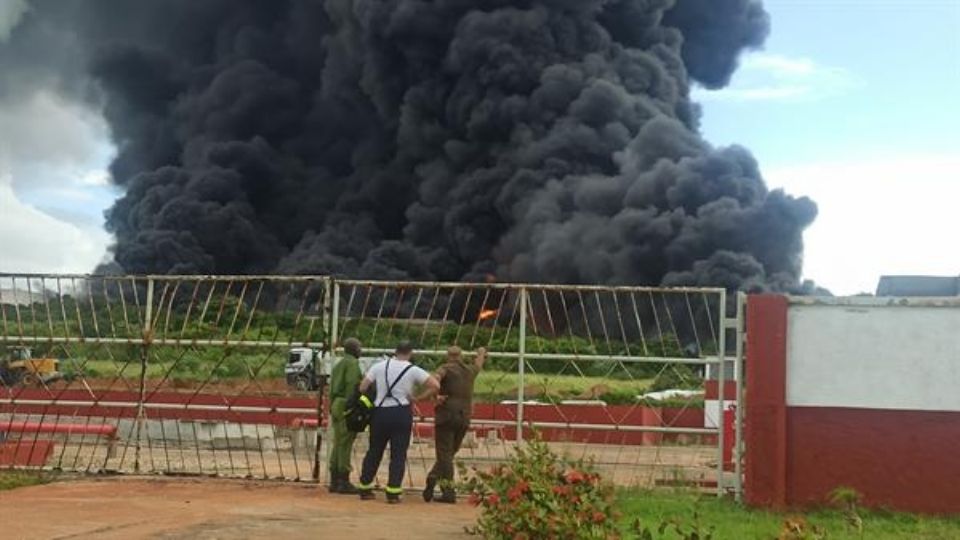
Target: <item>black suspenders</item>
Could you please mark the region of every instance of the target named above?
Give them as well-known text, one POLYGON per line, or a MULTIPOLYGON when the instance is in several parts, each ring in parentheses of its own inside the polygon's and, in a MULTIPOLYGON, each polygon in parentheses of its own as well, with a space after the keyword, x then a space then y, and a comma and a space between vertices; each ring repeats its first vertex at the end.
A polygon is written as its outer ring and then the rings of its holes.
POLYGON ((399 404, 401 404, 400 400, 394 396, 393 397, 392 391, 400 381, 413 366, 412 364, 408 364, 401 372, 391 385, 388 378, 389 372, 389 364, 390 360, 388 357, 384 371, 384 380, 387 386, 387 391, 385 396, 379 401, 378 407, 383 405, 387 398, 391 398, 399 404))

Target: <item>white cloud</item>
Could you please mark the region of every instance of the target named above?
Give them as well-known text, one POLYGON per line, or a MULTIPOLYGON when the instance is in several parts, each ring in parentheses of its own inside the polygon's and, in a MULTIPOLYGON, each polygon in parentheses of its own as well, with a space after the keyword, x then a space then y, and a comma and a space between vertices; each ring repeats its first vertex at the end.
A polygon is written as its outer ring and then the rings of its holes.
POLYGON ((82 185, 89 186, 106 186, 110 185, 110 175, 108 171, 104 169, 97 170, 92 170, 85 173, 80 176, 79 180, 82 185))
MULTIPOLYGON (((0 157, 0 167, 12 168, 34 166, 41 162, 45 166, 74 166, 77 173, 86 173, 90 160, 102 160, 110 154, 109 133, 104 119, 96 112, 82 105, 64 100, 49 90, 40 90, 22 98, 0 103, 0 157)), ((20 178, 8 171, 14 178, 14 183, 43 181, 37 178, 20 178)))
POLYGON ((109 185, 109 176, 105 169, 113 153, 105 122, 100 115, 79 104, 68 102, 51 92, 42 90, 20 98, 0 102, 0 195, 0 272, 88 272, 103 259, 110 238, 103 228, 103 212, 116 196, 116 190, 109 185))
POLYGON ((699 101, 736 101, 743 102, 766 101, 790 101, 822 99, 848 90, 855 85, 855 78, 847 70, 822 65, 809 58, 788 56, 766 53, 753 53, 743 57, 740 67, 729 86, 719 90, 709 90, 699 87, 694 88, 693 97, 699 101))
POLYGON ((820 210, 818 218, 805 235, 805 275, 840 295, 874 291, 881 274, 960 275, 960 250, 956 249, 960 220, 960 212, 956 211, 960 198, 960 155, 933 154, 904 156, 879 155, 874 158, 843 162, 828 162, 776 168, 764 172, 770 186, 783 187, 792 193, 808 195, 817 202, 820 210))
POLYGON ((99 227, 83 227, 57 219, 20 201, 13 190, 9 178, 0 178, 0 233, 0 272, 89 272, 102 260, 110 239, 106 232, 99 227))
POLYGON ((741 62, 740 69, 746 71, 765 71, 775 75, 784 77, 793 76, 809 76, 815 74, 820 68, 812 59, 806 58, 793 58, 781 55, 765 53, 756 53, 745 56, 741 62))

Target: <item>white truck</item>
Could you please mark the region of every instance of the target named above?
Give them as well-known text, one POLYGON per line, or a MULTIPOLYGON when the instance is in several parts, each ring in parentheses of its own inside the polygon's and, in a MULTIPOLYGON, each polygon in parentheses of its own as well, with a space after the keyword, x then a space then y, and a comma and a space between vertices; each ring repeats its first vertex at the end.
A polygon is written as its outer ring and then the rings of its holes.
MULTIPOLYGON (((306 347, 294 347, 289 350, 288 359, 284 369, 287 385, 299 391, 315 391, 319 388, 321 380, 329 377, 333 367, 339 359, 330 354, 306 347)), ((383 357, 361 357, 359 360, 361 371, 364 373, 375 363, 383 359, 383 357)))

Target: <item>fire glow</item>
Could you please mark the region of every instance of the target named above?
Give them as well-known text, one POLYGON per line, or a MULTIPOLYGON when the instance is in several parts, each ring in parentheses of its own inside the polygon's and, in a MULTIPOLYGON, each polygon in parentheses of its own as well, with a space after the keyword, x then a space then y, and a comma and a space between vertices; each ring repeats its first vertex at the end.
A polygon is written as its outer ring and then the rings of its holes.
POLYGON ((485 309, 481 310, 478 317, 480 321, 486 320, 495 317, 497 313, 497 310, 491 309, 485 309))

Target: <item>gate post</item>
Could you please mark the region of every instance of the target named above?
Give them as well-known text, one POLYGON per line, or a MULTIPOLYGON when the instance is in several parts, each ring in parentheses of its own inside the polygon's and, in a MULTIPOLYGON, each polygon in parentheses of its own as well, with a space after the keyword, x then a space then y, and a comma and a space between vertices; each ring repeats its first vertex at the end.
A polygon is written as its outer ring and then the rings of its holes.
POLYGON ((736 389, 734 419, 734 435, 735 439, 733 449, 734 471, 734 494, 736 502, 741 502, 743 495, 743 470, 742 472, 744 407, 743 382, 744 375, 743 362, 744 342, 746 338, 745 331, 744 311, 746 302, 746 294, 742 292, 737 292, 735 359, 735 381, 736 389))
POLYGON ((718 432, 717 437, 717 496, 722 498, 724 491, 724 450, 725 441, 723 423, 725 408, 725 366, 726 344, 726 333, 728 328, 727 309, 727 290, 723 288, 720 292, 719 305, 719 311, 720 331, 718 336, 717 355, 718 410, 717 417, 718 432))
MULTIPOLYGON (((142 434, 145 417, 146 386, 145 381, 147 370, 147 362, 150 344, 152 340, 152 329, 154 282, 154 278, 148 278, 147 283, 145 312, 142 330, 142 341, 140 349, 140 365, 139 388, 136 423, 136 439, 134 469, 135 473, 140 473, 140 457, 142 446, 142 434)), ((132 280, 135 295, 136 293, 136 281, 132 280)))
MULTIPOLYGON (((314 456, 311 476, 314 482, 319 483, 322 469, 321 457, 322 453, 324 401, 324 396, 327 378, 325 371, 326 355, 328 351, 331 356, 335 353, 335 344, 333 340, 336 330, 335 316, 337 299, 333 299, 334 303, 331 308, 332 290, 337 285, 327 276, 323 281, 323 296, 321 314, 324 318, 321 325, 326 335, 313 367, 315 375, 319 370, 316 417, 317 423, 315 434, 314 456)), ((332 440, 330 436, 330 427, 328 422, 326 436, 328 443, 332 440)))
POLYGON ((526 287, 521 287, 519 303, 520 309, 519 329, 518 364, 517 416, 517 426, 516 441, 518 444, 523 442, 523 419, 525 395, 525 351, 527 312, 528 301, 526 287))

